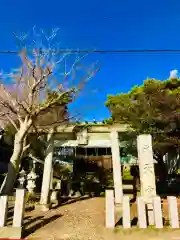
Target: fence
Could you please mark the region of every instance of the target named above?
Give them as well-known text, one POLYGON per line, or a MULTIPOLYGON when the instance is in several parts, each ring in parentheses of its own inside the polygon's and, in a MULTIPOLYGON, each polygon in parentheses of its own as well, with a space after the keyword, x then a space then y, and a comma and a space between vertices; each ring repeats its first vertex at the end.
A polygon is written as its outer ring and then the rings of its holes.
MULTIPOLYGON (((107 228, 114 228, 115 226, 115 212, 114 195, 114 191, 112 190, 106 190, 106 220, 105 218, 107 228)), ((168 208, 170 227, 173 228, 179 228, 179 221, 178 210, 177 201, 176 197, 172 196, 167 196, 168 202, 168 208)), ((160 229, 164 227, 163 219, 163 215, 161 202, 161 198, 158 196, 152 198, 152 203, 153 209, 152 207, 154 222, 155 228, 156 228, 160 229)), ((137 209, 138 227, 141 228, 147 228, 148 226, 147 207, 147 203, 146 205, 142 197, 137 197, 137 209)), ((123 196, 122 205, 122 224, 123 228, 127 229, 132 227, 131 224, 131 211, 130 200, 129 196, 123 196)))
POLYGON ((12 226, 7 226, 7 221, 8 207, 9 209, 8 202, 8 196, 0 196, 0 238, 7 238, 20 239, 22 234, 22 227, 24 214, 25 200, 25 190, 23 189, 17 189, 16 192, 15 197, 14 212, 13 217, 12 226))

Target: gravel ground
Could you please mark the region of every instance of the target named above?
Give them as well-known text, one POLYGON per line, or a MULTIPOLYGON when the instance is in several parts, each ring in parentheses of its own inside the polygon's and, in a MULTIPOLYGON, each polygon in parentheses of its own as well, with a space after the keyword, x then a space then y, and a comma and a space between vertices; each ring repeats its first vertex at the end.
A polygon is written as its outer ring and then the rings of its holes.
POLYGON ((138 240, 142 238, 146 240, 180 240, 180 230, 167 230, 169 229, 159 230, 152 229, 144 230, 140 230, 136 228, 129 230, 122 230, 121 228, 117 228, 114 230, 109 230, 104 227, 104 198, 92 198, 85 200, 76 202, 71 204, 65 205, 44 213, 37 210, 26 214, 25 219, 25 223, 26 235, 28 239, 37 240, 51 239, 52 240, 117 240, 121 239, 126 240, 138 240))

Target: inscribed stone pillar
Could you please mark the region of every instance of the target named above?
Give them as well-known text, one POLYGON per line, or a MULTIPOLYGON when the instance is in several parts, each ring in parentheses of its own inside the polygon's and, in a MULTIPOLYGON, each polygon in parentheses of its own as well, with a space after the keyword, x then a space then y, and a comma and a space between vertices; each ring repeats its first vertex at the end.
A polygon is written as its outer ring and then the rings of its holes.
POLYGON ((152 139, 151 135, 147 135, 143 134, 145 135, 139 135, 137 138, 138 157, 140 174, 141 194, 144 200, 147 205, 148 215, 149 224, 152 225, 154 224, 154 220, 153 207, 152 200, 156 195, 155 173, 154 170, 154 163, 152 145, 152 139))
POLYGON ((119 143, 118 132, 114 131, 113 130, 110 134, 111 140, 111 147, 112 155, 113 173, 114 186, 115 194, 115 203, 117 204, 121 204, 122 202, 123 193, 122 184, 121 166, 120 159, 120 154, 119 143))
POLYGON ((156 196, 156 188, 155 179, 154 164, 152 146, 152 139, 151 135, 139 135, 137 139, 138 155, 139 166, 140 174, 140 182, 142 187, 141 190, 142 190, 141 194, 144 198, 145 202, 150 202, 148 201, 152 202, 152 197, 156 196))
POLYGON ((45 206, 48 210, 49 198, 50 188, 52 172, 53 153, 54 146, 53 133, 49 133, 48 136, 47 142, 48 140, 47 152, 44 164, 43 178, 42 183, 41 195, 40 204, 45 206))

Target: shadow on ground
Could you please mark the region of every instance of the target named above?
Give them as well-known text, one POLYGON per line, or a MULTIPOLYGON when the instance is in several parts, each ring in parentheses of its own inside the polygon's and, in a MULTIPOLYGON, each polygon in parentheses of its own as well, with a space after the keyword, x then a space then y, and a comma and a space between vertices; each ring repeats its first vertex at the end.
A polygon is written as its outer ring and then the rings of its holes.
MULTIPOLYGON (((135 216, 131 221, 131 226, 137 226, 138 220, 137 216, 136 218, 135 216)), ((115 227, 120 226, 124 225, 123 224, 123 218, 121 217, 115 225, 115 227)))
MULTIPOLYGON (((13 218, 14 212, 14 206, 8 208, 7 219, 10 220, 13 218)), ((25 212, 29 212, 35 209, 35 208, 34 204, 30 206, 26 206, 25 208, 25 212)))
POLYGON ((37 230, 43 227, 51 222, 52 222, 59 218, 63 216, 64 215, 58 214, 48 218, 44 218, 44 216, 40 216, 33 218, 32 218, 24 224, 24 228, 23 235, 24 238, 35 232, 37 230))
POLYGON ((54 206, 52 206, 52 209, 55 209, 61 206, 71 204, 79 201, 86 200, 94 197, 92 196, 79 196, 81 197, 77 197, 71 198, 72 197, 62 198, 60 199, 60 203, 58 205, 54 206))

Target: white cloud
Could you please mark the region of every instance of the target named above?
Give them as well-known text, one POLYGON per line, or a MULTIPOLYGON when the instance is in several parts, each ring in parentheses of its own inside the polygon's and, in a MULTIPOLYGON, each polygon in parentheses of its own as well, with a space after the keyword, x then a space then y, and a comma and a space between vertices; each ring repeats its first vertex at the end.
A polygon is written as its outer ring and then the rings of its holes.
POLYGON ((178 70, 174 69, 175 70, 171 70, 170 73, 170 77, 168 78, 178 78, 178 70))

